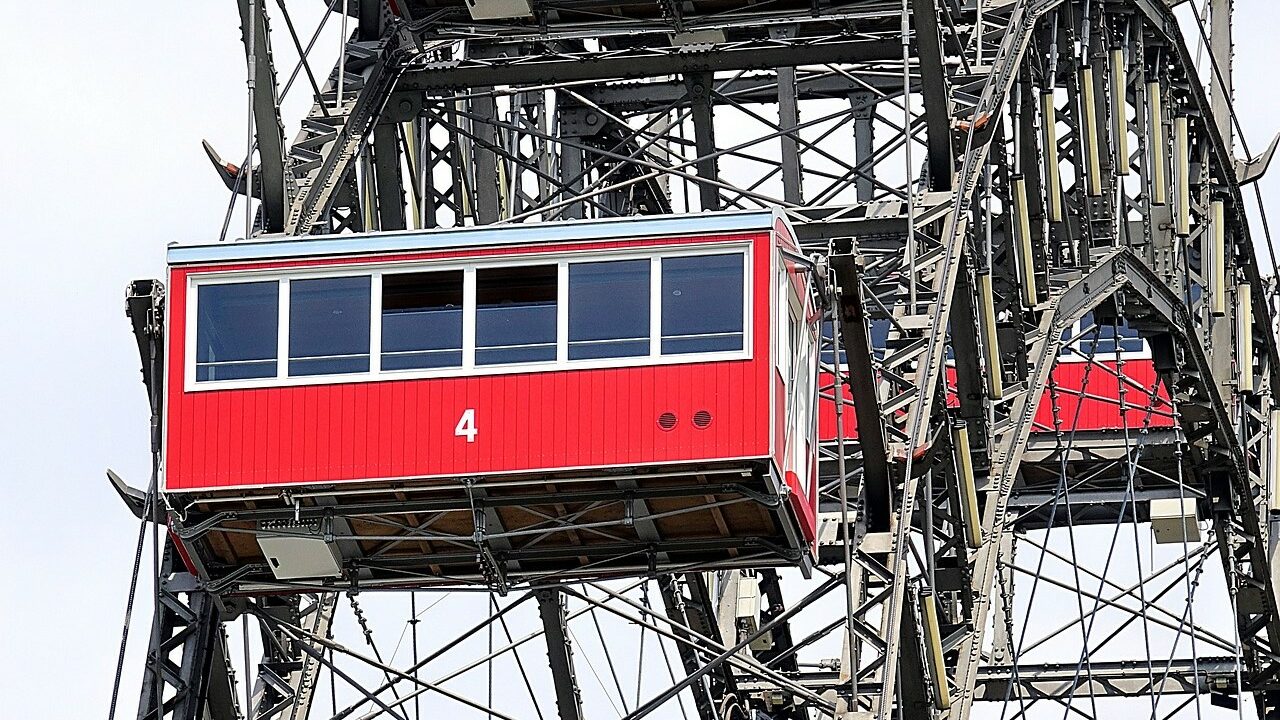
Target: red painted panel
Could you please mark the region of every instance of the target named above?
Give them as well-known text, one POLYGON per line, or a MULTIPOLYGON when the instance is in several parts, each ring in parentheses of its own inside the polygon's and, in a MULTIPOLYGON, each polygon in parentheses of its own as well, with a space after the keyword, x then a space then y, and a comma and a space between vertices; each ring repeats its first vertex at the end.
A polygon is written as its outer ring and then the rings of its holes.
MULTIPOLYGON (((1060 362, 1051 373, 1052 382, 1056 389, 1059 421, 1064 432, 1073 427, 1080 431, 1105 430, 1140 429, 1148 422, 1150 427, 1169 427, 1174 425, 1167 390, 1157 384, 1153 362, 1148 359, 1135 359, 1124 362, 1124 383, 1119 382, 1116 361, 1101 361, 1097 363, 1060 362), (1120 410, 1120 388, 1125 388, 1125 414, 1120 410)), ((1054 432, 1053 389, 1042 395, 1034 420, 1033 432, 1054 432)), ((825 442, 836 438, 835 402, 823 399, 820 406, 819 435, 825 442)), ((856 417, 851 406, 847 408, 843 420, 846 438, 857 438, 856 417)), ((821 386, 830 387, 832 376, 824 374, 819 381, 821 386)), ((959 401, 949 392, 948 407, 956 407, 959 401)), ((949 386, 954 387, 954 370, 948 368, 949 386)), ((851 393, 844 387, 844 398, 851 400, 851 393)))
MULTIPOLYGON (((820 399, 819 406, 819 423, 818 436, 823 441, 833 441, 837 436, 837 429, 836 404, 833 399, 820 399)), ((845 438, 857 438, 857 426, 856 415, 852 404, 847 404, 844 408, 842 420, 845 438)), ((833 385, 835 378, 830 374, 823 372, 819 374, 818 384, 821 392, 833 396, 836 390, 833 385)), ((852 394, 847 385, 841 384, 839 388, 844 399, 850 403, 852 402, 852 394)))
POLYGON ((1115 361, 1059 363, 1052 375, 1053 383, 1041 400, 1034 419, 1033 431, 1052 432, 1055 428, 1054 400, 1056 395, 1056 417, 1064 431, 1073 427, 1078 430, 1138 430, 1147 425, 1151 427, 1170 427, 1174 425, 1167 389, 1158 383, 1153 361, 1145 359, 1135 359, 1124 362, 1122 380, 1115 361))
MULTIPOLYGON (((823 441, 835 440, 837 432, 836 404, 831 398, 820 399, 819 410, 819 438, 823 441)), ((855 409, 852 405, 847 405, 844 412, 843 423, 846 438, 857 438, 857 421, 855 409)), ((959 407, 959 401, 955 394, 956 377, 954 368, 948 366, 945 370, 947 379, 947 392, 946 403, 948 407, 959 407)), ((834 378, 831 374, 824 372, 819 375, 819 389, 828 396, 833 396, 835 391, 833 386, 834 378)), ((844 399, 851 403, 853 399, 849 387, 841 385, 841 389, 844 399)))
POLYGON ((790 492, 788 496, 788 500, 794 512, 800 521, 800 526, 806 540, 811 544, 816 543, 817 537, 816 527, 817 525, 816 510, 808 492, 808 488, 802 487, 802 482, 794 471, 786 471, 785 480, 790 492))
MULTIPOLYGON (((165 489, 175 491, 431 476, 463 476, 518 471, 598 466, 619 466, 768 456, 771 423, 768 414, 770 385, 769 266, 773 240, 768 233, 754 235, 754 334, 751 360, 466 377, 186 392, 183 383, 187 277, 194 272, 234 269, 230 266, 172 269, 170 281, 165 489), (460 417, 467 408, 474 409, 478 431, 474 443, 453 433, 460 417), (669 410, 680 419, 672 431, 661 430, 656 417, 669 410), (697 429, 690 420, 698 410, 707 410, 714 419, 708 428, 697 429)), ((591 249, 742 239, 723 237, 596 243, 591 249)), ((553 247, 470 250, 464 256, 545 252, 553 247)), ((334 264, 329 259, 261 264, 252 267, 293 267, 334 264)), ((455 252, 395 256, 396 260, 463 256, 455 252)))

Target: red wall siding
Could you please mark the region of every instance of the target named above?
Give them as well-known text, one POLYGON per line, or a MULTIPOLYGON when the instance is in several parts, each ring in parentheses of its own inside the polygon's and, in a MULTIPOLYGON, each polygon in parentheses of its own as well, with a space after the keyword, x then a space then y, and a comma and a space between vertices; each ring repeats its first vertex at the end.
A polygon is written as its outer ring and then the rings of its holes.
MULTIPOLYGON (((1074 427, 1078 430, 1123 430, 1126 426, 1126 418, 1122 417, 1118 401, 1120 382, 1114 371, 1117 365, 1114 361, 1099 361, 1097 365, 1109 367, 1111 371, 1095 366, 1089 373, 1086 385, 1085 370, 1090 363, 1078 362, 1060 362, 1051 373, 1058 390, 1058 413, 1064 433, 1074 427), (1081 397, 1083 386, 1087 395, 1096 397, 1081 397)), ((1150 427, 1169 427, 1173 425, 1167 393, 1161 385, 1156 392, 1156 401, 1151 403, 1151 392, 1155 387, 1156 374, 1152 360, 1136 359, 1125 362, 1127 421, 1128 429, 1139 430, 1147 418, 1150 406, 1150 427)), ((835 403, 825 399, 820 405, 819 436, 825 442, 836 438, 835 403)), ((1046 392, 1039 403, 1032 432, 1053 432, 1053 413, 1050 393, 1046 392)), ((852 407, 847 407, 844 418, 845 438, 857 438, 856 417, 852 407)), ((820 386, 827 387, 833 382, 832 376, 823 373, 820 378, 820 386)), ((958 399, 949 391, 947 403, 950 408, 958 406, 958 399)), ((953 369, 948 369, 949 387, 954 388, 955 377, 953 369)), ((851 394, 845 386, 844 397, 851 400, 851 394)))
MULTIPOLYGON (((819 438, 823 441, 830 441, 835 439, 837 435, 836 405, 832 399, 821 399, 819 406, 819 438)), ((857 438, 857 421, 855 409, 852 405, 846 405, 843 420, 845 438, 857 438)), ((945 370, 947 381, 947 392, 946 403, 948 407, 954 408, 959 406, 959 401, 955 394, 956 376, 955 369, 948 366, 945 370)), ((834 377, 826 372, 820 372, 818 384, 822 392, 829 396, 835 396, 834 377)), ((846 401, 853 402, 852 393, 847 386, 842 385, 840 389, 846 401)))
MULTIPOLYGON (((754 320, 752 360, 612 369, 537 372, 477 377, 382 381, 310 386, 185 392, 183 386, 187 269, 173 269, 170 280, 165 488, 171 491, 387 478, 467 475, 570 467, 611 466, 768 456, 770 424, 770 235, 754 237, 754 320), (474 408, 478 433, 473 444, 453 433, 464 408, 474 408), (708 429, 696 429, 690 420, 694 412, 705 409, 714 417, 708 429), (678 425, 669 432, 658 427, 657 417, 667 410, 678 415, 678 425)), ((590 245, 595 248, 659 244, 634 242, 590 245)), ((531 253, 528 247, 507 252, 531 253)), ((294 262, 291 267, 319 264, 294 262)))
MULTIPOLYGON (((818 435, 821 441, 831 441, 837 437, 837 428, 836 405, 832 399, 820 399, 819 404, 819 424, 818 435)), ((857 438, 857 423, 855 409, 852 405, 845 405, 843 415, 844 437, 849 438, 857 438)), ((838 390, 833 385, 835 378, 826 372, 820 372, 818 383, 820 391, 832 396, 838 390)), ((847 385, 841 384, 838 388, 846 401, 852 402, 852 393, 847 385)))
MULTIPOLYGON (((1057 388, 1057 415, 1065 432, 1073 426, 1078 430, 1140 430, 1148 419, 1151 427, 1170 427, 1174 424, 1167 392, 1163 386, 1157 386, 1154 364, 1151 360, 1127 360, 1124 365, 1126 411, 1122 414, 1119 402, 1121 382, 1115 371, 1117 363, 1113 361, 1059 363, 1052 376, 1057 388), (1085 394, 1095 397, 1082 397, 1081 388, 1085 394), (1153 391, 1156 395, 1153 403, 1151 395, 1153 391)), ((1054 431, 1054 417, 1052 394, 1047 391, 1041 400, 1034 421, 1033 431, 1054 431)))

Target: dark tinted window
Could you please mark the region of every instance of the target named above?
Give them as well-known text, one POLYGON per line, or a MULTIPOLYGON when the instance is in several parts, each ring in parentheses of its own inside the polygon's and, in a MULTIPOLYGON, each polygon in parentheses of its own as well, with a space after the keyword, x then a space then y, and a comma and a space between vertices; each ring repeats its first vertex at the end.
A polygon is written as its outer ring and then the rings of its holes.
POLYGON ((1068 333, 1073 334, 1077 343, 1075 348, 1068 346, 1063 349, 1062 354, 1077 357, 1094 355, 1099 360, 1106 360, 1108 355, 1113 356, 1118 350, 1124 352, 1140 352, 1144 350, 1144 342, 1137 332, 1129 327, 1125 319, 1119 318, 1118 327, 1110 320, 1106 320, 1100 325, 1095 325, 1095 319, 1092 313, 1086 313, 1081 319, 1078 334, 1074 329, 1064 332, 1064 341, 1068 333))
POLYGON ((277 376, 277 357, 279 285, 276 281, 202 285, 198 287, 196 334, 196 381, 208 381, 273 377, 277 376))
POLYGON ((569 269, 569 323, 568 356, 570 360, 578 359, 645 356, 649 354, 650 316, 650 260, 633 260, 570 264, 569 269))
POLYGON ((391 370, 457 367, 462 365, 463 285, 463 271, 392 274, 384 275, 382 285, 382 340, 381 369, 391 370))
POLYGON ((479 269, 476 273, 476 365, 550 361, 556 360, 557 302, 557 266, 479 269))
POLYGON ((743 349, 743 299, 744 287, 743 254, 664 258, 661 262, 662 330, 661 350, 663 354, 739 351, 743 349))
POLYGON ((367 372, 369 368, 370 322, 370 276, 292 280, 290 286, 289 331, 289 374, 293 376, 367 372))
MULTIPOLYGON (((1091 332, 1085 333, 1080 350, 1087 355, 1093 348, 1097 354, 1114 354, 1117 350, 1125 352, 1141 352, 1143 348, 1143 341, 1136 331, 1130 328, 1124 318, 1120 318, 1116 324, 1110 318, 1098 326, 1096 336, 1091 332)), ((1091 312, 1082 317, 1081 323, 1083 328, 1088 328, 1096 321, 1091 312)))

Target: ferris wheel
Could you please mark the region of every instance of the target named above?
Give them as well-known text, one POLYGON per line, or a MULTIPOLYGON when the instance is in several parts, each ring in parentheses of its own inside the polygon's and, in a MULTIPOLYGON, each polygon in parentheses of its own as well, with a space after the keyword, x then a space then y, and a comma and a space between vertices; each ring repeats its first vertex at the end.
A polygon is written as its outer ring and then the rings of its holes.
MULTIPOLYGON (((1280 504, 1280 405, 1276 403, 1275 264, 1256 186, 1274 151, 1251 152, 1232 109, 1230 0, 1207 0, 1202 9, 1163 0, 877 0, 621 2, 598 0, 353 0, 308 4, 239 0, 248 82, 248 146, 229 159, 204 145, 231 198, 221 233, 168 248, 166 277, 132 282, 126 300, 152 410, 153 476, 144 488, 110 477, 140 525, 129 607, 153 608, 138 718, 399 718, 813 720, 820 718, 1273 717, 1280 712, 1280 608, 1272 571, 1280 504), (288 140, 280 103, 287 93, 311 93, 312 106, 288 140)), ((111 718, 130 711, 118 674, 111 718)))

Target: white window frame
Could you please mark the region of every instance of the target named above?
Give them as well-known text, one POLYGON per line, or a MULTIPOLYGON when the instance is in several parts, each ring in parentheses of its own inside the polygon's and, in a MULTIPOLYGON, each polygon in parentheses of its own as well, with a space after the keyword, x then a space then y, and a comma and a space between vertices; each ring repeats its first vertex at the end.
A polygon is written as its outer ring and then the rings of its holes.
MULTIPOLYGON (((537 260, 526 262, 478 262, 467 269, 471 271, 464 274, 464 304, 463 308, 464 328, 464 353, 462 369, 469 371, 461 374, 468 376, 489 374, 488 368, 559 366, 566 350, 561 347, 564 343, 560 331, 562 327, 567 326, 567 289, 561 287, 561 282, 567 274, 565 260, 537 260), (506 267, 532 268, 537 267, 556 267, 557 288, 556 301, 556 318, 556 361, 550 361, 500 364, 476 364, 475 357, 477 349, 476 336, 478 291, 477 271, 506 267), (467 345, 468 338, 465 325, 469 320, 471 324, 470 345, 467 345)), ((416 371, 394 371, 398 373, 416 371)))
POLYGON ((749 358, 751 353, 754 319, 751 301, 753 294, 752 274, 753 270, 751 249, 748 244, 743 251, 743 348, 739 351, 731 351, 692 353, 680 353, 665 355, 661 353, 662 332, 661 297, 661 260, 665 258, 735 254, 736 250, 721 252, 688 251, 660 252, 656 256, 659 261, 656 266, 651 265, 650 286, 650 299, 657 298, 656 315, 652 303, 650 317, 650 356, 651 362, 642 364, 664 364, 657 361, 675 358, 693 357, 704 361, 749 358))
MULTIPOLYGON (((319 275, 292 275, 280 277, 280 321, 278 343, 279 356, 276 380, 299 380, 309 377, 333 377, 345 375, 363 375, 369 372, 330 375, 320 374, 291 376, 288 371, 288 363, 294 359, 304 360, 311 359, 306 357, 294 358, 290 354, 289 338, 291 314, 291 280, 361 277, 367 277, 370 273, 354 272, 319 275)), ((380 317, 381 309, 381 274, 374 274, 370 279, 370 293, 378 293, 370 298, 371 317, 369 351, 369 364, 372 371, 380 362, 380 324, 376 336, 372 318, 380 317), (375 347, 379 350, 377 354, 379 359, 375 360, 375 347)), ((202 386, 214 381, 204 381, 197 384, 202 386)))
POLYGON ((197 364, 197 332, 199 287, 203 285, 231 284, 269 281, 271 278, 238 275, 214 276, 200 282, 193 282, 190 273, 187 278, 184 335, 184 389, 188 391, 212 386, 227 387, 241 383, 264 386, 270 386, 286 375, 287 357, 282 357, 281 352, 288 352, 288 327, 286 321, 288 310, 288 283, 277 277, 277 317, 276 376, 246 380, 196 381, 197 364))
POLYGON ((755 331, 753 242, 738 241, 605 250, 589 250, 420 261, 368 262, 318 267, 257 269, 189 273, 187 277, 184 371, 184 391, 188 392, 463 377, 747 360, 752 359, 755 331), (743 256, 743 343, 742 350, 661 355, 661 262, 662 258, 734 254, 743 256), (568 264, 641 259, 650 258, 650 343, 648 355, 614 358, 568 359, 568 264), (293 279, 370 276, 370 368, 369 372, 324 375, 288 376, 289 284, 293 279), (277 365, 276 377, 235 380, 195 381, 195 366, 199 287, 204 285, 248 282, 272 280, 279 282, 277 365), (477 269, 544 266, 558 266, 557 323, 557 357, 556 361, 483 365, 476 365, 476 273, 477 269), (382 279, 388 274, 463 271, 463 300, 462 365, 457 367, 402 370, 382 370, 382 279))

